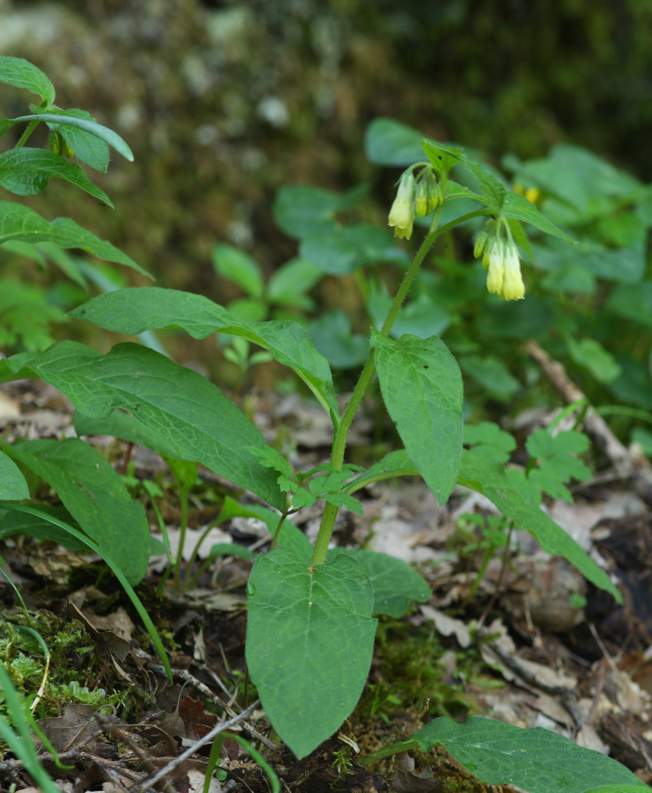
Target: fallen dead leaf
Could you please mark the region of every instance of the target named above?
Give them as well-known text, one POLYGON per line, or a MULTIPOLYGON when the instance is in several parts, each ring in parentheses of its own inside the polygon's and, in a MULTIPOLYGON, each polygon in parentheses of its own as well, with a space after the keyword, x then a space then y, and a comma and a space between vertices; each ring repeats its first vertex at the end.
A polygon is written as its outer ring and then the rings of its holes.
POLYGON ((454 635, 460 647, 465 648, 469 647, 471 643, 471 635, 469 626, 460 620, 450 617, 441 611, 428 605, 423 605, 420 609, 425 618, 434 622, 437 631, 442 635, 446 637, 454 635))

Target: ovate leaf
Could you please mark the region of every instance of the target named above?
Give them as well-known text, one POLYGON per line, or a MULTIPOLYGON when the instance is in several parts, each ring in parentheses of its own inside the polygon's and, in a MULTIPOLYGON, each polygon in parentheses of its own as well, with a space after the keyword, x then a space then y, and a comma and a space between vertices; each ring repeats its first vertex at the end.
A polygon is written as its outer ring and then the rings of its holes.
POLYGON ((12 86, 28 90, 40 97, 48 106, 55 101, 55 88, 45 73, 28 61, 22 58, 7 56, 0 56, 0 82, 12 86))
POLYGON ((445 717, 433 720, 413 736, 413 741, 423 752, 442 745, 457 761, 482 782, 488 785, 510 785, 531 793, 586 793, 599 785, 640 785, 636 776, 621 764, 599 752, 583 748, 554 732, 546 729, 524 729, 486 718, 472 717, 462 724, 445 717))
POLYGON ((461 457, 463 429, 462 414, 463 389, 461 375, 457 363, 443 342, 437 337, 422 339, 412 336, 404 336, 398 341, 375 335, 375 359, 384 402, 411 459, 432 491, 441 503, 446 501, 455 485, 461 457))
POLYGON ((248 615, 246 657, 251 679, 256 686, 267 715, 278 734, 299 758, 304 757, 335 732, 352 711, 360 696, 370 668, 376 624, 372 616, 374 597, 364 569, 351 558, 340 556, 314 568, 310 567, 309 558, 302 560, 284 549, 277 549, 258 559, 249 580, 248 615))
POLYGON ((332 559, 341 554, 354 559, 364 568, 372 588, 374 596, 373 615, 387 615, 398 618, 406 614, 413 604, 429 600, 432 594, 429 584, 420 574, 404 561, 386 554, 363 549, 335 549, 329 553, 332 559))
POLYGON ((122 479, 100 453, 79 439, 71 438, 63 440, 44 439, 15 443, 11 448, 12 457, 53 487, 66 508, 87 535, 95 541, 105 555, 111 557, 132 584, 137 584, 145 575, 149 555, 150 537, 144 506, 131 498, 122 479))
POLYGON ((165 328, 180 328, 198 340, 216 332, 242 337, 268 351, 275 359, 294 370, 309 387, 328 411, 336 415, 337 410, 330 368, 326 359, 317 351, 303 326, 291 321, 248 322, 235 317, 225 308, 200 295, 174 290, 153 287, 116 290, 99 296, 84 304, 73 312, 73 316, 89 321, 107 330, 135 335, 147 330, 159 330, 165 328))
POLYGON ((197 373, 175 364, 163 355, 136 344, 120 344, 104 356, 83 345, 72 342, 62 342, 39 354, 22 354, 0 362, 0 379, 14 379, 18 377, 40 377, 65 394, 86 420, 79 420, 79 431, 112 434, 145 445, 170 457, 199 462, 214 472, 251 491, 275 506, 283 508, 284 500, 274 481, 274 474, 260 464, 249 449, 265 444, 258 430, 219 389, 197 373))
POLYGON ((17 195, 24 196, 38 195, 46 186, 50 178, 60 178, 79 188, 112 208, 113 203, 107 194, 93 183, 79 166, 64 157, 44 149, 24 147, 7 151, 0 154, 0 186, 17 195))
POLYGON ((21 472, 12 459, 3 452, 0 452, 0 500, 10 501, 28 499, 30 495, 26 480, 21 472))

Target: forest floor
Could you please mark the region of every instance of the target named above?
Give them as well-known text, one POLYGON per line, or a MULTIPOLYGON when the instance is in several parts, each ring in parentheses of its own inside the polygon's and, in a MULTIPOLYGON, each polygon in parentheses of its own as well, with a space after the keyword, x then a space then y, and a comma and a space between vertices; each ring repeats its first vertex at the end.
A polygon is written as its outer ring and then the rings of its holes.
MULTIPOLYGON (((0 551, 28 608, 24 611, 10 586, 0 580, 0 656, 25 694, 39 692, 34 714, 69 770, 58 770, 43 751, 43 762, 66 793, 156 790, 201 792, 210 746, 204 746, 179 763, 180 754, 197 743, 216 723, 254 709, 233 728, 254 744, 279 776, 282 791, 318 793, 329 791, 453 793, 487 791, 444 754, 405 752, 369 767, 363 757, 409 735, 434 716, 448 715, 460 720, 477 713, 519 725, 552 728, 586 746, 609 754, 652 783, 652 510, 624 477, 604 469, 597 478, 574 489, 574 504, 548 503, 549 512, 620 583, 624 606, 586 583, 570 566, 541 552, 529 536, 516 531, 508 548, 491 544, 491 503, 460 488, 445 508, 438 507, 426 486, 410 479, 363 490, 364 516, 345 515, 337 525, 336 543, 384 551, 416 565, 432 586, 432 598, 401 620, 382 618, 370 677, 358 707, 337 734, 306 759, 297 761, 272 731, 248 681, 244 657, 246 581, 251 562, 228 556, 196 566, 184 589, 176 588, 163 557, 152 559, 149 577, 137 588, 170 653, 175 681, 170 684, 128 599, 101 562, 51 543, 16 537, 3 541, 0 551), (52 655, 48 667, 38 646, 19 626, 36 627, 52 655), (152 789, 145 780, 166 768, 164 781, 152 789)), ((5 388, 0 403, 0 422, 7 437, 60 437, 73 434, 70 406, 48 386, 20 383, 5 388)), ((329 428, 321 413, 295 395, 250 398, 247 407, 270 438, 282 430, 293 438, 304 464, 320 463, 328 454, 329 428)), ((97 439, 137 495, 146 501, 154 532, 158 524, 143 482, 156 482, 163 492, 157 503, 173 544, 180 534, 178 497, 163 460, 147 450, 109 439, 97 439)), ((229 741, 210 791, 269 791, 269 784, 260 766, 235 742, 229 741)), ((190 497, 190 540, 215 518, 226 486, 204 470, 190 497)), ((232 542, 264 549, 270 534, 256 519, 235 518, 214 529, 203 547, 232 542)), ((35 791, 19 763, 9 754, 0 760, 0 791, 35 791)), ((352 431, 353 456, 365 461, 375 443, 370 419, 361 418, 352 431)), ((298 514, 295 523, 313 537, 319 514, 310 507, 298 514)))

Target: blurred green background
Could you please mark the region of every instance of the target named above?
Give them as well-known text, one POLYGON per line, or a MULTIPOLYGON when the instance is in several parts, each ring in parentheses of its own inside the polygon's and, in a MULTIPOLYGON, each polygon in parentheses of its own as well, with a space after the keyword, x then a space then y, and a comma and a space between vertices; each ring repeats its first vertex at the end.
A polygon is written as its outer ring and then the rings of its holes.
MULTIPOLYGON (((524 158, 545 156, 552 144, 568 140, 588 147, 646 180, 652 177, 648 153, 652 125, 650 36, 652 1, 557 0, 554 4, 540 0, 451 0, 391 3, 380 0, 254 0, 250 2, 200 2, 196 0, 91 0, 60 2, 0 1, 0 52, 30 58, 52 77, 61 106, 86 108, 122 133, 136 152, 136 165, 117 161, 100 183, 115 198, 116 212, 98 206, 57 183, 57 213, 71 216, 121 246, 168 285, 190 288, 221 297, 210 262, 213 244, 224 241, 251 250, 268 272, 294 254, 295 246, 274 227, 271 208, 275 192, 285 182, 343 188, 368 179, 383 205, 389 204, 393 173, 382 173, 364 158, 364 128, 377 115, 391 116, 438 138, 476 147, 492 159, 508 151, 524 158)), ((9 107, 7 115, 24 110, 17 92, 2 92, 17 108, 9 107)), ((52 207, 47 195, 32 205, 51 216, 52 207)))

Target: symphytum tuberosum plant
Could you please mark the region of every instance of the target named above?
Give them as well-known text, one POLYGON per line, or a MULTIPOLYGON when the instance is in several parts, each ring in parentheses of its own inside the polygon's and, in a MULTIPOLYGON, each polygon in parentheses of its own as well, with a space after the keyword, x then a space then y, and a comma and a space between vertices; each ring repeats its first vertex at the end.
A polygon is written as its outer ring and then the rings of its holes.
MULTIPOLYGON (((474 247, 488 269, 487 288, 510 301, 525 296, 517 245, 528 245, 523 224, 564 240, 567 236, 522 196, 510 191, 493 172, 458 148, 424 140, 424 158, 402 174, 388 220, 398 237, 411 240, 415 216, 428 216, 430 222, 381 326, 371 332, 371 351, 345 407, 341 412, 328 362, 314 347, 302 325, 291 321, 246 321, 201 295, 153 287, 123 289, 95 297, 72 314, 109 331, 135 335, 149 330, 182 329, 198 340, 217 333, 243 338, 298 374, 332 420, 333 438, 330 461, 309 470, 297 470, 264 440, 252 422, 209 381, 141 344, 119 344, 104 356, 81 343, 62 341, 43 352, 20 353, 0 362, 1 379, 41 378, 63 392, 75 406, 77 432, 108 434, 146 445, 173 459, 199 463, 261 499, 277 512, 271 550, 256 559, 248 586, 247 665, 267 714, 276 731, 299 758, 308 754, 340 727, 356 705, 369 671, 378 615, 402 616, 411 604, 429 598, 428 584, 406 564, 385 555, 362 550, 330 548, 338 511, 361 509, 354 493, 375 481, 419 474, 442 504, 458 483, 485 494, 518 528, 529 530, 547 552, 565 557, 592 582, 620 600, 620 594, 606 574, 539 507, 541 488, 528 487, 522 471, 505 465, 514 443, 492 424, 463 428, 462 379, 455 359, 440 339, 389 335, 412 284, 439 238, 479 217, 485 222, 474 247), (365 471, 346 462, 347 438, 354 418, 377 376, 383 400, 404 444, 365 471), (320 500, 325 508, 314 547, 289 519, 290 514, 320 500), (450 178, 457 171, 463 171, 471 188, 450 178), (455 212, 459 200, 473 209, 455 212)), ((76 440, 11 450, 14 459, 51 483, 80 529, 29 506, 4 501, 6 510, 22 509, 98 548, 98 527, 75 499, 79 474, 86 469, 85 489, 107 506, 101 553, 127 586, 141 577, 148 550, 126 525, 136 506, 114 487, 110 468, 89 445, 76 440)), ((31 233, 31 227, 49 229, 54 225, 13 204, 0 207, 0 232, 31 233)), ((70 124, 98 136, 98 130, 51 108, 54 97, 47 92, 40 110, 27 123, 70 124)), ((0 62, 5 82, 34 89, 39 71, 8 59, 0 62), (12 67, 22 77, 10 79, 12 67)), ((1 458, 8 475, 21 484, 4 497, 18 501, 28 496, 21 474, 8 457, 1 458)), ((615 763, 618 783, 636 779, 615 763)), ((606 777, 589 773, 584 791, 606 777)))

